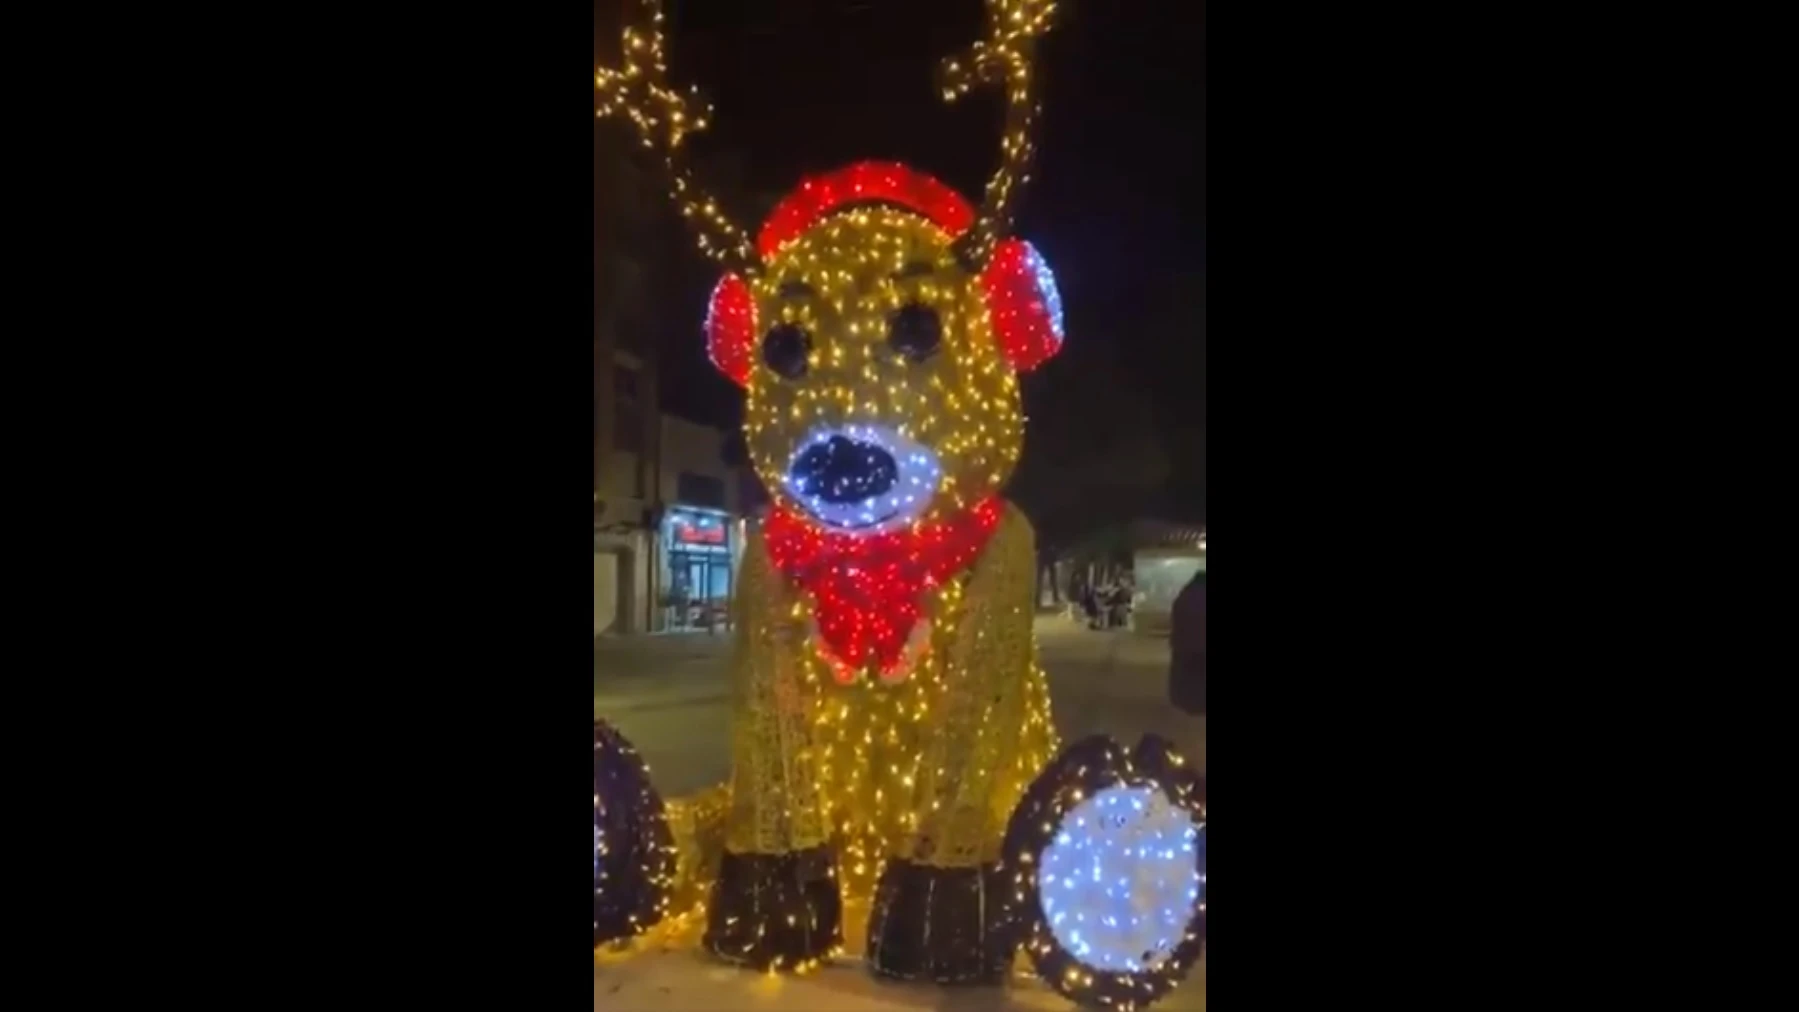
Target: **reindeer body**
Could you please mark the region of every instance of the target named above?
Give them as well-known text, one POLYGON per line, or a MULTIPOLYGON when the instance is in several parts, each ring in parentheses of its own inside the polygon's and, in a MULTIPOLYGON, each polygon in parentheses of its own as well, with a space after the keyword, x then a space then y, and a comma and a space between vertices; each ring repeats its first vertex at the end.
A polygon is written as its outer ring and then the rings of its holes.
POLYGON ((843 899, 873 898, 867 954, 878 972, 950 981, 993 979, 1010 961, 996 866, 1009 814, 1054 747, 1048 695, 1031 638, 1036 559, 1029 521, 999 495, 1020 454, 1024 430, 1017 376, 1055 353, 1063 339, 1059 295, 1037 251, 1004 234, 1030 152, 1029 50, 1054 11, 1050 0, 989 0, 989 37, 947 69, 946 94, 952 97, 983 81, 1004 84, 1009 104, 1002 163, 977 209, 933 178, 893 163, 863 163, 802 183, 770 216, 753 243, 697 187, 679 156, 681 137, 705 123, 665 81, 659 2, 641 0, 650 30, 627 30, 625 70, 599 72, 600 113, 627 112, 647 145, 664 151, 686 217, 727 272, 714 293, 705 330, 714 363, 747 391, 745 435, 751 461, 776 503, 747 546, 736 600, 731 794, 722 864, 711 897, 705 945, 724 957, 767 967, 803 967, 837 948, 843 899))
POLYGON ((903 676, 892 681, 864 678, 845 684, 829 647, 818 642, 809 595, 776 567, 760 534, 749 542, 739 598, 733 688, 739 716, 733 731, 732 802, 725 845, 732 854, 782 854, 828 845, 835 850, 846 899, 867 899, 884 860, 894 857, 932 866, 971 868, 997 860, 1005 823, 1028 781, 1044 766, 1053 747, 1048 694, 1031 639, 1034 554, 1029 523, 1008 505, 996 530, 974 565, 929 592, 923 626, 903 676))

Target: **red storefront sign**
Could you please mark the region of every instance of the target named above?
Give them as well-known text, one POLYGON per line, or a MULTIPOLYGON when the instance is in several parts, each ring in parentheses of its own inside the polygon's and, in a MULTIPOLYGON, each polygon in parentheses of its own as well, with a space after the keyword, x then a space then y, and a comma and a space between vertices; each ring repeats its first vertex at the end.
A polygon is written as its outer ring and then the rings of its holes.
POLYGON ((723 523, 701 526, 693 525, 677 520, 672 526, 675 541, 681 544, 707 546, 723 546, 726 542, 726 529, 723 523))

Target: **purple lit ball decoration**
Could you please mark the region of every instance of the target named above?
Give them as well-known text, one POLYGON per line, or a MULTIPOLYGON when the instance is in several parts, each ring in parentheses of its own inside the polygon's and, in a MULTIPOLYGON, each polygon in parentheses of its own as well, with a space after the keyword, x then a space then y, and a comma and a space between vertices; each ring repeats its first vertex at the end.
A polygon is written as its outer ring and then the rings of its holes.
POLYGON ((1165 740, 1148 735, 1133 753, 1103 734, 1070 745, 1033 783, 1009 821, 1003 864, 1011 877, 1010 924, 1044 982, 1077 1004, 1097 1008, 1138 1010, 1163 997, 1184 979, 1201 954, 1206 937, 1205 784, 1165 740))
POLYGON ((594 946, 640 934, 665 917, 677 858, 661 799, 650 782, 647 769, 637 752, 621 734, 601 720, 594 724, 594 946))

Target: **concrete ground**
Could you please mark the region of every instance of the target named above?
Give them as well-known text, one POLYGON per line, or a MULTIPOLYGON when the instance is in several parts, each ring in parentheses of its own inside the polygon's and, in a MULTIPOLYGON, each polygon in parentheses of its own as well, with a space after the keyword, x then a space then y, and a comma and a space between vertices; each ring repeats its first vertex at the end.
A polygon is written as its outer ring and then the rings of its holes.
MULTIPOLYGON (((595 641, 594 712, 620 729, 644 755, 663 796, 679 796, 722 782, 729 773, 726 669, 731 636, 697 633, 610 638, 595 641)), ((1167 703, 1168 640, 1124 631, 1096 632, 1056 615, 1037 620, 1040 657, 1050 683, 1055 721, 1065 743, 1093 733, 1108 733, 1130 746, 1143 734, 1153 732, 1170 739, 1204 773, 1206 718, 1185 715, 1167 703)))
MULTIPOLYGON (((951 987, 891 981, 874 976, 857 957, 841 957, 829 967, 807 976, 761 974, 724 965, 699 949, 697 920, 658 930, 622 949, 595 953, 594 1012, 722 1012, 726 1010, 766 1010, 770 1012, 1072 1012, 1078 1007, 1028 974, 1026 965, 1003 987, 951 987)), ((1206 962, 1203 958, 1185 981, 1152 1007, 1163 1012, 1204 1012, 1206 1005, 1206 962)))

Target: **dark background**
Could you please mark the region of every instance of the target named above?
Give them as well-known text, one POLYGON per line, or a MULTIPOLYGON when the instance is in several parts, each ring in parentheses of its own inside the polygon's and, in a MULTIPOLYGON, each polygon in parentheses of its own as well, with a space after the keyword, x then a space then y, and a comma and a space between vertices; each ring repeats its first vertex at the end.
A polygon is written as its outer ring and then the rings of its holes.
MULTIPOLYGON (((1207 385, 1206 54, 1203 4, 1167 5, 1148 31, 1153 5, 1087 1, 1063 5, 1058 26, 1040 44, 1037 68, 1043 106, 1039 157, 1014 230, 1040 249, 1059 279, 1070 337, 1061 354, 1025 380, 1026 453, 1008 492, 1029 514, 1049 547, 1139 516, 1204 523, 1206 505, 1207 385)), ((773 0, 755 3, 689 3, 668 4, 670 75, 678 84, 698 86, 715 107, 714 125, 691 141, 693 161, 740 225, 754 233, 767 209, 805 176, 867 158, 906 161, 976 199, 998 158, 1001 99, 981 90, 952 105, 942 101, 934 84, 939 63, 981 37, 983 10, 969 0, 773 0)), ((661 218, 657 245, 632 244, 653 311, 642 315, 660 347, 664 408, 726 428, 737 425, 743 396, 707 362, 699 327, 714 274, 665 205, 648 212, 661 218)), ((596 0, 595 57, 603 65, 618 66, 620 3, 596 0)), ((628 127, 608 122, 596 127, 596 160, 633 151, 628 127)), ((636 159, 639 174, 655 176, 649 159, 636 159)))

